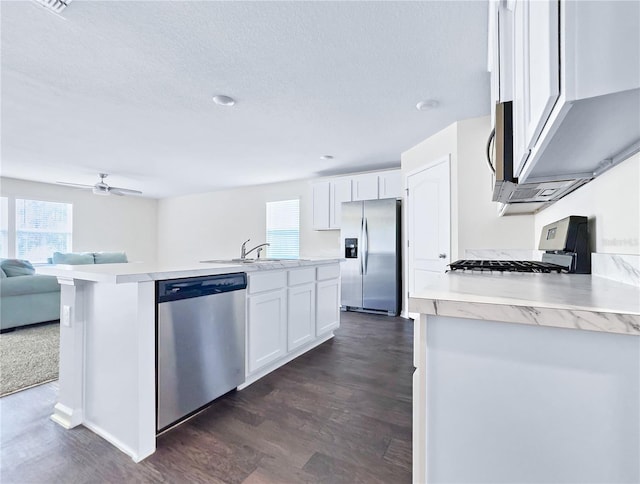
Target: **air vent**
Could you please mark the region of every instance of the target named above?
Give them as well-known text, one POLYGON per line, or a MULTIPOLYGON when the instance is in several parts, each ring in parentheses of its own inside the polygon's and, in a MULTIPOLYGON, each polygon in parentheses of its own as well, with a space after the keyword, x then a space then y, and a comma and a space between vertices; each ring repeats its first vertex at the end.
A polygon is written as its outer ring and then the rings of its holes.
POLYGON ((510 197, 510 201, 525 200, 532 199, 536 197, 539 193, 541 189, 537 188, 532 188, 528 189, 524 188, 520 188, 516 190, 512 193, 510 197))
POLYGON ((34 0, 39 4, 52 11, 56 13, 60 13, 74 0, 34 0))

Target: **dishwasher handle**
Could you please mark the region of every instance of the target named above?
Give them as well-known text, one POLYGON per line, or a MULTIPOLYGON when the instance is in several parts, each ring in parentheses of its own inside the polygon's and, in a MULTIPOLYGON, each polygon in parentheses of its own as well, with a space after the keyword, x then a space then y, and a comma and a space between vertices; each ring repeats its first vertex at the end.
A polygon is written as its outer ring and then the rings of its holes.
POLYGON ((158 304, 178 300, 205 296, 219 294, 232 291, 245 290, 247 286, 247 279, 245 273, 235 273, 233 274, 227 274, 189 278, 158 281, 157 286, 157 300, 158 304))

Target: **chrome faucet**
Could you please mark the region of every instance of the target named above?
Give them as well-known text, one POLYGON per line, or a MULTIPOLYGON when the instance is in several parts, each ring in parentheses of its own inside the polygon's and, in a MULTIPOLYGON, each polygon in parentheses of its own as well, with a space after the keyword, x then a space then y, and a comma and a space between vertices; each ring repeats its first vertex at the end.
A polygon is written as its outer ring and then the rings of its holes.
POLYGON ((271 244, 267 243, 260 244, 256 246, 249 250, 246 250, 246 244, 251 240, 249 239, 248 239, 242 244, 241 249, 241 254, 240 259, 244 260, 248 254, 252 252, 257 249, 260 249, 265 246, 269 246, 271 244))

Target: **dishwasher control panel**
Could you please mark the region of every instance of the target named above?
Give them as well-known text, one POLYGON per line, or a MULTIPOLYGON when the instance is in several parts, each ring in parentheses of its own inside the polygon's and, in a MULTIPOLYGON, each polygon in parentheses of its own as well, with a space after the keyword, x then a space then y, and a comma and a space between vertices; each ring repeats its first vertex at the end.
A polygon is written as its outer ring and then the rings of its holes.
POLYGON ((158 282, 158 303, 166 302, 215 294, 246 289, 247 285, 247 278, 245 273, 237 273, 233 274, 226 274, 179 279, 175 279, 158 282))

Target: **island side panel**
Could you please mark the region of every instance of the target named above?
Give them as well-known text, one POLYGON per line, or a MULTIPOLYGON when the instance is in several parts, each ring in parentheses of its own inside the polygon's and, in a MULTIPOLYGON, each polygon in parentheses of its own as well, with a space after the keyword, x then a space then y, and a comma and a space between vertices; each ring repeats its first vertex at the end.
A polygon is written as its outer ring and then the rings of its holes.
POLYGON ((590 482, 640 482, 640 337, 634 336, 436 316, 426 316, 426 366, 430 369, 426 375, 427 482, 510 482, 533 483, 590 482))
POLYGON ((85 363, 85 390, 84 425, 97 433, 138 462, 155 451, 155 295, 153 282, 120 284, 98 283, 89 285, 86 290, 85 363))
POLYGON ((57 281, 61 284, 60 345, 59 376, 58 400, 50 417, 53 421, 68 429, 78 426, 83 422, 84 398, 84 338, 85 316, 85 290, 87 286, 86 282, 63 277, 59 277, 57 281), (68 307, 68 313, 65 317, 64 311, 68 307))

